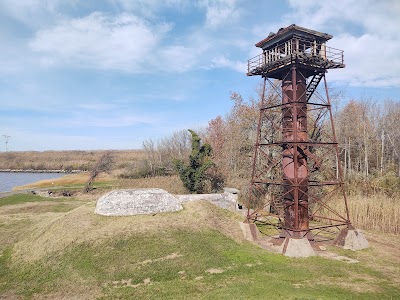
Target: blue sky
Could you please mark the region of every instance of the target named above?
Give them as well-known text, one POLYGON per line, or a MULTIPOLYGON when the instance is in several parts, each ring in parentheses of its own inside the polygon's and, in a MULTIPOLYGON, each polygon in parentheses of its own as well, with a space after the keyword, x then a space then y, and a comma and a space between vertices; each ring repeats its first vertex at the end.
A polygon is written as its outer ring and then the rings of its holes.
POLYGON ((230 90, 240 93, 245 97, 253 95, 260 78, 245 76, 247 60, 261 52, 253 45, 281 27, 295 24, 334 35, 328 45, 345 51, 346 69, 330 71, 327 75, 328 82, 345 91, 345 98, 371 98, 378 101, 386 99, 400 100, 400 1, 344 0, 331 1, 309 0, 295 1, 203 0, 0 0, 0 151, 6 150, 3 135, 10 135, 8 146, 10 151, 80 149, 140 149, 143 140, 161 138, 181 129, 199 128, 218 115, 224 115, 231 109, 230 90))

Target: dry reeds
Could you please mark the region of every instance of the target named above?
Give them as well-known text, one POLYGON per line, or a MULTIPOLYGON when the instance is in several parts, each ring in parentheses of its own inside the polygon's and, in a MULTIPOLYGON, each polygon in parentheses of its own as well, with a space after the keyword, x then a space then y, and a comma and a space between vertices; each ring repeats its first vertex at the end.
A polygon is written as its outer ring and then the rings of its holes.
MULTIPOLYGON (((56 170, 67 171, 76 170, 87 171, 91 169, 99 159, 106 151, 97 150, 95 151, 83 151, 77 150, 75 151, 48 151, 40 152, 34 151, 12 152, 4 152, 0 153, 0 169, 5 170, 9 169, 14 170, 56 170)), ((115 162, 115 169, 123 169, 129 166, 143 158, 146 154, 141 150, 112 150, 111 152, 115 162)))
MULTIPOLYGON (((358 228, 369 229, 380 231, 388 233, 400 234, 400 203, 397 199, 388 197, 388 196, 376 194, 377 195, 365 196, 360 195, 350 196, 347 198, 349 211, 350 215, 350 219, 354 226, 358 228)), ((344 215, 345 209, 345 204, 343 200, 333 200, 330 206, 344 215)), ((328 217, 335 217, 326 211, 323 214, 328 217)))
POLYGON ((117 179, 115 188, 160 188, 174 194, 183 194, 187 192, 178 176, 155 176, 157 177, 152 177, 133 179, 117 179))

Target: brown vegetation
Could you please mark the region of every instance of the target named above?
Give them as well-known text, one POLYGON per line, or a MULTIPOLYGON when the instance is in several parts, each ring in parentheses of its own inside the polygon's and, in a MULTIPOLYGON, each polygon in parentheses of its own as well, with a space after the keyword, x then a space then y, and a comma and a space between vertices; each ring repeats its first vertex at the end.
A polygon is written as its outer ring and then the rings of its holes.
MULTIPOLYGON (((367 196, 357 195, 348 197, 348 204, 350 215, 350 219, 356 228, 370 229, 389 233, 400 234, 400 202, 396 199, 383 195, 376 194, 371 196, 367 196)), ((344 201, 333 201, 332 208, 344 215, 345 213, 345 206, 344 201)), ((333 218, 336 216, 325 210, 322 215, 333 218)))
MULTIPOLYGON (((75 151, 45 151, 41 152, 35 151, 7 152, 0 152, 0 169, 4 170, 8 169, 17 170, 59 170, 69 172, 67 171, 76 170, 87 171, 92 169, 95 164, 106 151, 99 150, 93 151, 84 151, 79 150, 75 151)), ((141 159, 144 157, 145 153, 140 150, 113 150, 112 153, 116 163, 115 168, 119 169, 123 169, 131 167, 141 159)))
MULTIPOLYGON (((69 174, 59 178, 40 180, 40 181, 25 185, 16 187, 13 188, 14 191, 17 191, 30 189, 41 188, 58 187, 78 185, 83 185, 88 180, 89 176, 90 175, 86 172, 82 173, 76 174, 69 174)), ((107 179, 103 176, 102 176, 101 180, 110 180, 109 175, 107 179)))

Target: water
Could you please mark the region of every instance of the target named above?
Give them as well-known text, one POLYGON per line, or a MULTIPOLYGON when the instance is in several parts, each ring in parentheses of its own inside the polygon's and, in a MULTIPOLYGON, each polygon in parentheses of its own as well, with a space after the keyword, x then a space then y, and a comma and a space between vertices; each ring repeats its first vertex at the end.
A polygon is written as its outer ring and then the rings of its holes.
POLYGON ((28 173, 0 172, 0 192, 7 192, 11 191, 13 187, 27 184, 46 179, 58 178, 64 176, 64 173, 28 173))

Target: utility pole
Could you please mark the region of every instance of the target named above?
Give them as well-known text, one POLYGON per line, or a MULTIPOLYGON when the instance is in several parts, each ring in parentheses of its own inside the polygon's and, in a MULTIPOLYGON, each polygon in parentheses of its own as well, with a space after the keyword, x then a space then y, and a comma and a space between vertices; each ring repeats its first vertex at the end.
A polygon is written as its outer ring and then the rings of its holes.
POLYGON ((8 144, 9 138, 12 136, 7 135, 3 135, 3 136, 5 140, 5 152, 8 152, 8 144))

